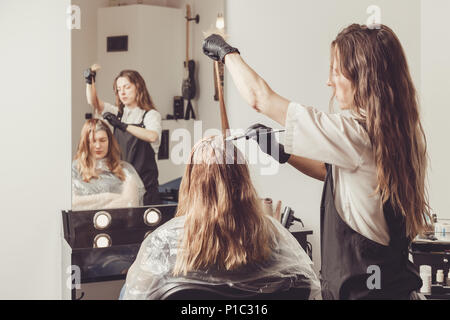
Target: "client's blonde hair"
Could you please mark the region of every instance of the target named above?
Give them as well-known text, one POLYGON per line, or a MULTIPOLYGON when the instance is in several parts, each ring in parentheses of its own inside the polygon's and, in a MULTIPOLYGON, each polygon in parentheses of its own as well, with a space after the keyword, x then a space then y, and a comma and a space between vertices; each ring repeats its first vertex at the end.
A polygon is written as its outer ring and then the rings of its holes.
POLYGON ((274 243, 273 237, 276 232, 268 217, 264 214, 255 189, 251 182, 249 171, 243 156, 233 143, 224 141, 223 136, 217 136, 204 139, 197 143, 192 150, 180 187, 178 208, 176 216, 186 215, 184 227, 184 234, 181 240, 181 249, 178 254, 173 275, 185 274, 190 271, 213 269, 218 270, 235 270, 245 265, 263 261, 269 257, 274 243))
POLYGON ((106 159, 106 163, 111 172, 124 182, 125 176, 120 159, 120 148, 114 136, 106 123, 99 119, 88 119, 82 127, 81 135, 75 159, 78 160, 77 168, 84 182, 89 182, 92 178, 97 179, 99 176, 95 166, 95 160, 90 151, 90 146, 91 140, 94 140, 95 133, 99 131, 105 131, 107 135, 109 144, 108 151, 105 157, 106 159))

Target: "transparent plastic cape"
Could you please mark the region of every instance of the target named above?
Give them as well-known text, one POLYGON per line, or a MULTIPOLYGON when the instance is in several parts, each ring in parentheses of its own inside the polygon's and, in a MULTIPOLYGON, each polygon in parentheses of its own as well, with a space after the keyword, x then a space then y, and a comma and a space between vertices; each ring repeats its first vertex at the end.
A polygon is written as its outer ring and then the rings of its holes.
POLYGON ((115 208, 132 207, 142 206, 143 202, 143 196, 145 192, 145 188, 141 179, 133 166, 125 161, 120 161, 125 175, 125 180, 122 181, 110 171, 106 164, 106 160, 103 159, 97 162, 96 168, 100 176, 97 179, 93 178, 88 182, 83 181, 80 173, 77 168, 77 159, 72 162, 72 210, 89 210, 115 208))
POLYGON ((182 282, 215 284, 220 285, 227 284, 246 291, 258 293, 270 293, 281 289, 296 288, 310 288, 310 294, 309 299, 315 299, 320 292, 320 282, 312 267, 312 261, 291 233, 272 217, 269 218, 278 234, 274 234, 275 240, 275 247, 270 258, 263 263, 240 269, 239 271, 199 271, 190 273, 186 276, 173 277, 172 273, 175 263, 179 245, 179 240, 182 236, 185 216, 174 218, 160 227, 152 233, 143 241, 136 259, 128 272, 124 289, 123 299, 148 299, 157 290, 168 282, 182 282))

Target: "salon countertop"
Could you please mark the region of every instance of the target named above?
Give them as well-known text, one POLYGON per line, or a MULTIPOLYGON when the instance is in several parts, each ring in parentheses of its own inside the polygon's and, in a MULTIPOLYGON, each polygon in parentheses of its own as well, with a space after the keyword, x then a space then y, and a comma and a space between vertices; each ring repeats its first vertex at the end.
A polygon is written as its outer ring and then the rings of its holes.
POLYGON ((294 222, 294 223, 289 229, 290 232, 300 232, 308 234, 313 234, 313 230, 308 228, 304 228, 299 222, 294 222))

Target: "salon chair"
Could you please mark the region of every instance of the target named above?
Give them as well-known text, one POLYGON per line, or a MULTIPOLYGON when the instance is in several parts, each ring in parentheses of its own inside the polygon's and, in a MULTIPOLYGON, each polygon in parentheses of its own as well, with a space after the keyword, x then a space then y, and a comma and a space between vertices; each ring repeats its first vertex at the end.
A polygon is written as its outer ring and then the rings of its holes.
POLYGON ((300 288, 291 288, 288 290, 281 290, 270 293, 256 293, 246 291, 226 285, 213 285, 179 282, 169 282, 163 286, 152 294, 148 299, 155 300, 308 300, 310 293, 310 287, 300 288))

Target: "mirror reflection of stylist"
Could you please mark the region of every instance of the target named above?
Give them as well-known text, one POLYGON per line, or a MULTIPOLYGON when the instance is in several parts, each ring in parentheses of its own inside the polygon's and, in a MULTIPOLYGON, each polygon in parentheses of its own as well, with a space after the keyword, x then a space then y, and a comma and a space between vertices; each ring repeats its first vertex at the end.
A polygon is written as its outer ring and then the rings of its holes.
MULTIPOLYGON (((287 162, 302 172, 325 182, 321 206, 321 275, 322 297, 326 299, 407 299, 418 296, 414 292, 421 287, 421 279, 408 257, 408 246, 411 240, 426 228, 429 209, 426 193, 425 182, 427 163, 425 136, 420 122, 416 91, 413 84, 404 52, 398 38, 391 29, 383 25, 377 28, 354 24, 344 29, 331 44, 331 66, 328 84, 332 88, 341 108, 348 113, 330 114, 288 100, 275 93, 261 77, 244 62, 237 49, 230 46, 219 35, 212 35, 205 40, 203 50, 210 57, 224 62, 243 98, 255 109, 286 127, 285 150, 279 145, 276 159, 282 163, 287 162)), ((265 130, 260 126, 251 130, 265 130)))
POLYGON ((156 109, 150 96, 143 78, 137 71, 131 70, 122 70, 115 79, 113 86, 116 98, 116 105, 112 105, 99 99, 95 87, 95 70, 93 67, 86 70, 84 74, 87 86, 86 91, 88 103, 93 106, 97 114, 101 114, 114 128, 114 135, 118 142, 122 153, 122 159, 132 164, 140 176, 145 186, 146 190, 143 201, 144 205, 156 204, 159 203, 158 183, 158 170, 156 162, 155 155, 159 148, 162 128, 161 125, 161 115, 156 109))

